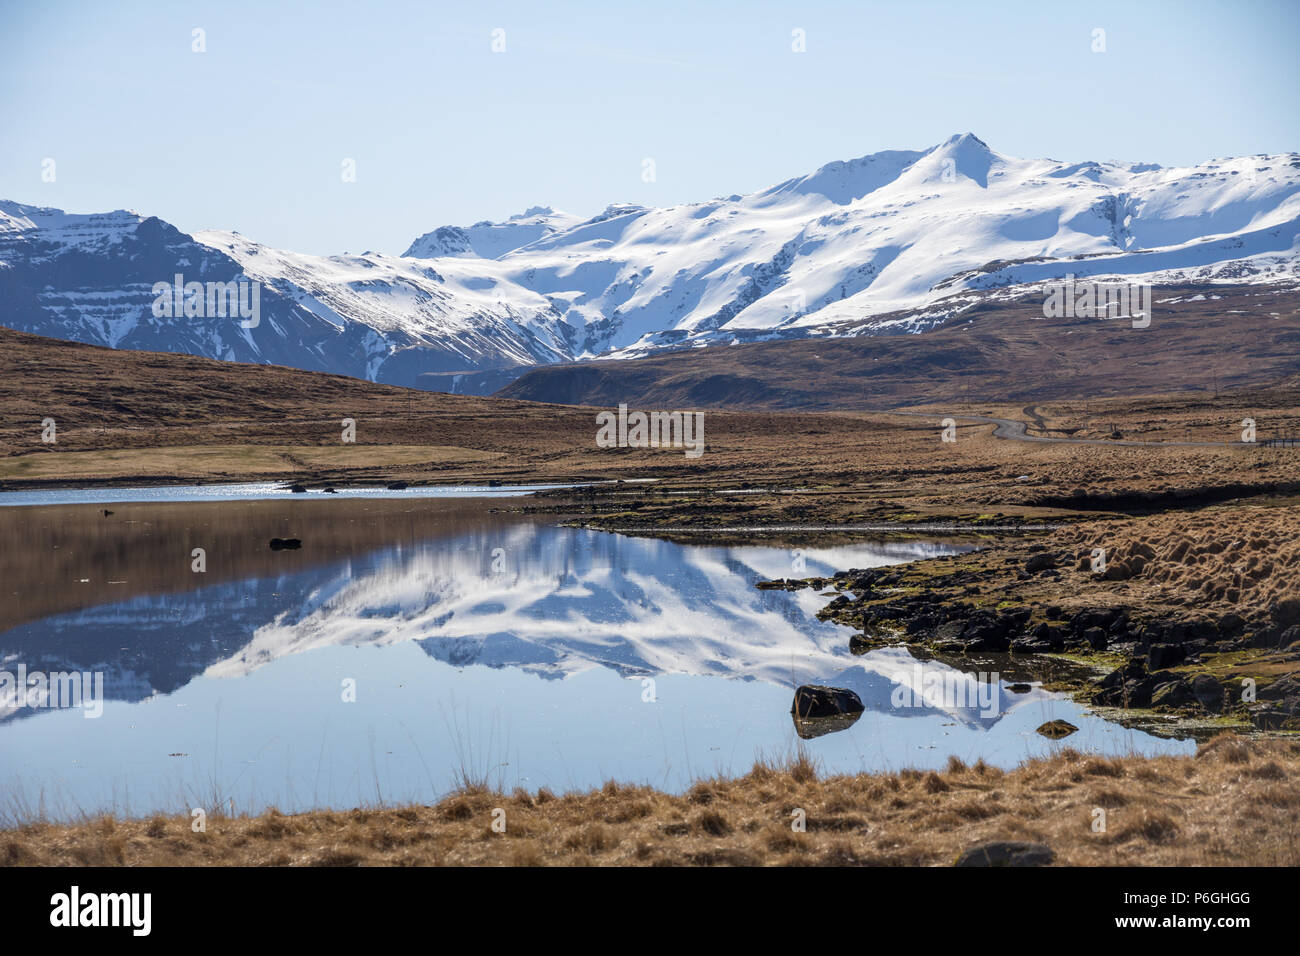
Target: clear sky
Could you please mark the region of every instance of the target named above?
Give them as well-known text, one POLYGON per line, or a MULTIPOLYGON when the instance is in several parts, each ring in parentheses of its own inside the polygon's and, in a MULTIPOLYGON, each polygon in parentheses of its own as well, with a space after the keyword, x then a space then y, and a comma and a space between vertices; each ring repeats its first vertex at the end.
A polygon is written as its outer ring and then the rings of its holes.
POLYGON ((752 191, 828 163, 888 148, 926 148, 958 132, 973 132, 998 151, 1017 156, 1190 164, 1221 156, 1300 150, 1300 1, 1124 0, 1120 2, 709 2, 705 0, 549 2, 275 2, 74 2, 70 0, 0 0, 0 197, 87 213, 127 207, 168 220, 184 230, 235 229, 266 244, 306 252, 402 252, 414 237, 441 225, 500 219, 539 203, 587 216, 616 201, 666 205, 752 191), (343 182, 343 160, 355 160, 355 182, 343 182), (206 52, 193 52, 195 28, 203 29, 206 52), (794 30, 804 30, 806 52, 794 52, 794 30), (1092 52, 1097 28, 1105 31, 1105 52, 1092 52), (54 159, 54 182, 42 181, 45 159, 54 159), (654 160, 654 182, 643 179, 644 160, 654 160), (504 31, 504 52, 492 51, 497 29, 504 31))

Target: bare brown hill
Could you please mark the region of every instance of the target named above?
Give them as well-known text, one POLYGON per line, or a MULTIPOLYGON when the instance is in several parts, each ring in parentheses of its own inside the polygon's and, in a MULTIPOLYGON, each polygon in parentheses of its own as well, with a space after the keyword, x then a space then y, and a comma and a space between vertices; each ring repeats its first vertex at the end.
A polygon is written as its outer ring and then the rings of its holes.
POLYGON ((534 370, 497 393, 498 397, 558 403, 610 406, 620 403, 663 408, 719 407, 814 410, 851 410, 949 402, 1018 402, 1097 398, 1156 392, 1194 391, 1213 395, 1221 390, 1268 386, 1300 375, 1300 294, 1256 286, 1201 286, 1157 288, 1150 327, 1134 329, 1128 319, 1043 319, 1041 297, 977 305, 935 330, 917 335, 886 335, 757 343, 673 352, 641 359, 548 366, 534 370))
POLYGON ((1197 392, 1078 402, 936 404, 918 418, 844 411, 710 410, 703 458, 687 459, 681 449, 601 448, 596 443, 596 408, 427 393, 286 368, 225 363, 182 355, 117 351, 0 330, 0 482, 7 489, 65 484, 138 484, 282 479, 319 487, 329 484, 578 481, 626 478, 658 478, 654 485, 612 486, 598 516, 610 527, 664 527, 705 522, 729 525, 920 520, 926 516, 989 517, 1132 508, 1149 509, 1296 491, 1295 449, 1154 446, 1116 447, 1031 443, 993 438, 991 426, 963 421, 953 445, 940 440, 942 417, 970 413, 1031 421, 1035 435, 1099 439, 1237 441, 1244 417, 1258 419, 1261 436, 1300 428, 1300 390, 1276 389, 1272 395, 1225 390, 1217 400, 1197 392), (356 442, 343 444, 339 427, 344 417, 356 420, 356 442), (41 420, 56 420, 58 444, 42 443, 41 420), (729 494, 736 489, 786 489, 772 494, 729 494), (699 496, 700 487, 717 489, 716 497, 699 496))

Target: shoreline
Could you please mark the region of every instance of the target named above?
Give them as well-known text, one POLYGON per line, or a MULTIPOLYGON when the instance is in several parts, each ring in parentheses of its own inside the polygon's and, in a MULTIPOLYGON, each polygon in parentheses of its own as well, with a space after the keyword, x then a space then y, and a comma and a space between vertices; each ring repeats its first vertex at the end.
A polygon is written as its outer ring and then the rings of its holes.
POLYGON ((1029 760, 1010 771, 950 759, 946 769, 824 777, 804 752, 778 764, 759 762, 743 777, 702 779, 681 795, 610 781, 598 790, 557 795, 549 791, 502 793, 471 784, 433 804, 282 814, 273 809, 254 816, 210 814, 199 833, 191 813, 124 820, 105 814, 69 824, 34 822, 0 831, 0 864, 8 866, 223 866, 506 865, 520 866, 683 865, 851 865, 918 866, 985 865, 1005 858, 1005 865, 1107 866, 1236 865, 1296 866, 1300 859, 1294 816, 1300 804, 1300 741, 1248 741, 1226 732, 1201 745, 1194 756, 1100 758, 1078 753, 1065 744, 1051 757, 1029 760))

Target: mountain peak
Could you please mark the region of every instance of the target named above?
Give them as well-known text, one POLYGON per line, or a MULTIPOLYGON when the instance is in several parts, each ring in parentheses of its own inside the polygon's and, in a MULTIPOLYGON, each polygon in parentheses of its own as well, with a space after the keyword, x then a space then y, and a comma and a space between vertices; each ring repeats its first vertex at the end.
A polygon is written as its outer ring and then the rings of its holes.
POLYGON ((430 258, 449 256, 496 259, 522 246, 566 229, 579 222, 578 217, 540 205, 528 208, 522 213, 511 216, 503 222, 482 220, 468 227, 444 226, 418 237, 404 253, 403 257, 430 258))
POLYGON ((948 138, 940 147, 962 147, 982 149, 989 152, 992 152, 986 143, 971 132, 955 134, 948 138))
POLYGON ((914 169, 923 180, 949 183, 964 179, 972 181, 986 188, 991 165, 1004 159, 989 148, 986 143, 971 133, 954 134, 942 143, 929 150, 924 160, 917 163, 914 169))

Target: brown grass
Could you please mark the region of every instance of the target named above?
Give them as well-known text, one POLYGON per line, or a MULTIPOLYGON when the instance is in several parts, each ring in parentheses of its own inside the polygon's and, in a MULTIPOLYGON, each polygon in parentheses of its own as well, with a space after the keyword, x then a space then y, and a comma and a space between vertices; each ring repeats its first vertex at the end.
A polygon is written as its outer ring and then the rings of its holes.
POLYGON ((1161 515, 1116 528, 1097 529, 1085 538, 1084 551, 1103 546, 1107 551, 1107 579, 1128 582, 1143 602, 1156 597, 1194 607, 1199 613, 1222 613, 1229 609, 1241 611, 1272 607, 1284 600, 1300 598, 1300 543, 1294 537, 1297 519, 1297 508, 1216 508, 1201 521, 1189 523, 1183 515, 1161 515))
POLYGON ((211 816, 205 833, 193 833, 188 815, 127 821, 104 817, 66 826, 38 823, 0 832, 0 863, 7 865, 272 865, 354 866, 361 865, 949 865, 962 850, 988 840, 1045 841, 1063 865, 1300 865, 1300 836, 1294 824, 1300 801, 1300 740, 1247 741, 1224 734, 1203 746, 1195 757, 1101 758, 1063 749, 1049 759, 1033 760, 1010 772, 952 761, 944 771, 819 777, 806 755, 779 766, 759 763, 744 778, 703 780, 682 796, 612 782, 597 790, 561 796, 469 789, 433 805, 285 815, 273 810, 256 817, 211 816), (1092 829, 1097 807, 1107 812, 1104 832, 1092 829), (494 810, 504 810, 505 832, 493 830, 494 810), (802 810, 807 825, 801 833, 791 825, 802 810))
MULTIPOLYGON (((1257 419, 1261 435, 1300 423, 1300 388, 1212 393, 1155 394, 1146 386, 1141 397, 1093 398, 1025 406, 979 402, 958 381, 951 401, 926 408, 926 417, 910 418, 862 412, 882 404, 871 392, 836 391, 837 411, 712 410, 707 413, 704 457, 687 460, 680 449, 597 449, 594 408, 428 393, 283 368, 222 363, 187 356, 110 350, 0 330, 0 479, 7 487, 56 483, 202 481, 280 478, 311 483, 550 481, 653 477, 662 483, 606 489, 590 503, 592 517, 619 526, 849 522, 1055 516, 1126 503, 1126 498, 1178 494, 1167 503, 1175 508, 1208 495, 1219 500, 1300 488, 1300 450, 1048 445, 993 439, 991 425, 961 424, 955 444, 940 441, 940 420, 949 415, 990 414, 1043 423, 1034 431, 1058 435, 1098 435, 1114 423, 1127 437, 1236 441, 1243 416, 1257 419), (723 490, 738 487, 806 488, 794 494, 734 496, 723 490), (57 444, 42 443, 41 420, 57 421, 57 444), (356 444, 341 443, 343 418, 356 421, 356 444)), ((869 343, 781 343, 788 348, 885 348, 911 336, 886 336, 869 343)), ((705 400, 654 404, 648 395, 642 407, 699 408, 715 404, 705 400)), ((619 400, 638 402, 631 383, 619 400)), ((935 401, 919 391, 909 401, 935 401)))

